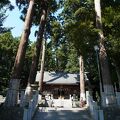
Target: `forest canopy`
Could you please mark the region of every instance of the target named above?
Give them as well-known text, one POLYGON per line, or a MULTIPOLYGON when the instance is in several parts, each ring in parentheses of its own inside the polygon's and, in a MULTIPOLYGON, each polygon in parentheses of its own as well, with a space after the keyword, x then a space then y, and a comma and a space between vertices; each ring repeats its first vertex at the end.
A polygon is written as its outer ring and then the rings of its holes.
MULTIPOLYGON (((96 28, 96 22, 95 15, 94 4, 93 0, 53 0, 48 4, 49 8, 48 16, 46 22, 46 37, 47 41, 45 55, 45 71, 59 71, 73 73, 79 73, 79 63, 78 59, 79 55, 83 55, 85 66, 85 71, 89 73, 89 79, 93 82, 98 80, 97 63, 96 58, 96 54, 94 49, 94 45, 99 45, 98 37, 98 33, 99 29, 96 28)), ((113 82, 118 83, 120 82, 120 58, 120 42, 120 1, 118 0, 101 0, 102 22, 102 27, 105 38, 105 47, 107 51, 109 64, 113 82)), ((19 43, 21 34, 16 39, 11 33, 11 29, 3 27, 3 23, 7 16, 6 16, 5 12, 8 8, 11 10, 15 7, 10 4, 10 1, 6 0, 2 0, 0 3, 0 61, 0 82, 1 86, 0 87, 0 91, 8 86, 8 82, 11 76, 12 69, 14 62, 19 43)), ((21 77, 22 81, 21 84, 21 88, 26 86, 28 77, 33 54, 33 50, 36 44, 30 41, 28 45, 21 77)), ((16 3, 20 10, 21 14, 21 18, 24 22, 26 15, 27 10, 29 1, 24 0, 20 0, 22 1, 17 0, 16 3)), ((41 9, 42 4, 37 0, 35 4, 34 14, 32 24, 38 26, 40 17, 41 9)), ((37 70, 40 71, 40 59, 39 62, 39 66, 37 70)))

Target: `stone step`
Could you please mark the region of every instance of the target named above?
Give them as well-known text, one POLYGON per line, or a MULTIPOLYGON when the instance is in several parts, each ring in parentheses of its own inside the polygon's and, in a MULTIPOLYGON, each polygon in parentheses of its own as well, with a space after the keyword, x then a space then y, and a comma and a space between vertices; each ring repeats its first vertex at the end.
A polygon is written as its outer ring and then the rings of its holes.
POLYGON ((39 108, 35 115, 33 120, 93 120, 91 117, 89 112, 87 108, 70 108, 72 109, 64 108, 56 108, 58 109, 52 108, 47 107, 49 108, 41 108, 43 107, 39 108))
POLYGON ((53 102, 54 102, 54 106, 59 107, 65 107, 72 108, 72 101, 68 99, 54 99, 53 102))

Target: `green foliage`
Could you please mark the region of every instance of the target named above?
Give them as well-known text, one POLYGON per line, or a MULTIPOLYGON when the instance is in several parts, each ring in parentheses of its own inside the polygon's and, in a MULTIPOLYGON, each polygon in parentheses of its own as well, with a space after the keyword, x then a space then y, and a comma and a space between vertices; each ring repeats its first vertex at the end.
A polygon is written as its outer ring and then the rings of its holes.
POLYGON ((18 46, 18 38, 13 38, 13 37, 10 32, 2 34, 0 36, 0 64, 1 62, 0 69, 0 82, 1 84, 0 89, 2 89, 7 86, 8 82, 9 78, 10 80, 11 70, 13 66, 14 62, 14 61, 18 46))
POLYGON ((48 42, 50 43, 47 43, 46 47, 45 60, 45 70, 48 71, 54 71, 55 69, 55 57, 54 52, 52 48, 52 42, 48 42))
MULTIPOLYGON (((93 52, 93 47, 96 42, 96 31, 97 31, 94 27, 94 22, 92 21, 94 17, 94 13, 92 10, 93 6, 91 1, 85 1, 85 3, 78 0, 73 1, 71 0, 63 1, 64 5, 63 9, 60 10, 62 11, 58 16, 58 20, 54 20, 51 24, 52 28, 51 33, 51 55, 54 54, 52 60, 51 59, 52 63, 54 60, 54 69, 55 71, 57 67, 57 70, 61 71, 74 72, 78 72, 79 70, 78 59, 78 55, 83 54, 83 55, 87 60, 88 54, 87 50, 93 52), (89 11, 87 10, 90 9, 89 11), (92 49, 91 47, 92 45, 92 49)), ((50 65, 50 64, 51 63, 47 64, 50 65)))
POLYGON ((3 25, 3 23, 7 16, 5 14, 7 10, 7 9, 12 10, 14 9, 14 6, 11 5, 9 0, 1 0, 0 3, 0 34, 3 33, 10 31, 11 28, 5 28, 3 25))
POLYGON ((5 6, 6 6, 10 4, 10 1, 8 0, 0 0, 0 9, 4 7, 5 6))
POLYGON ((59 45, 60 39, 62 36, 62 28, 59 22, 55 21, 51 22, 51 39, 53 43, 53 44, 58 45, 59 45))
MULTIPOLYGON (((71 60, 67 63, 67 67, 71 65, 69 71, 73 70, 73 72, 77 72, 79 71, 78 58, 80 54, 84 57, 85 67, 85 71, 88 71, 91 75, 93 72, 93 76, 95 74, 96 76, 96 62, 92 62, 95 61, 96 61, 94 52, 93 47, 96 43, 97 45, 97 31, 95 27, 95 16, 93 2, 90 0, 81 1, 77 0, 73 1, 67 0, 65 4, 65 6, 63 10, 61 15, 63 15, 65 16, 64 23, 65 23, 64 26, 65 32, 64 34, 69 43, 72 43, 73 47, 73 51, 72 49, 70 56, 69 54, 70 59, 67 60, 71 60), (75 64, 74 62, 76 62, 76 66, 75 64), (74 53, 75 51, 76 53, 76 54, 74 53)), ((94 77, 93 79, 95 80, 96 78, 94 77)))
MULTIPOLYGON (((64 34, 65 38, 70 42, 72 42, 74 46, 77 51, 78 55, 81 54, 83 55, 85 63, 85 69, 89 71, 90 73, 94 73, 94 76, 98 75, 96 74, 97 68, 95 63, 95 54, 93 48, 95 44, 98 44, 98 39, 97 32, 100 31, 96 29, 95 20, 94 4, 92 0, 87 0, 83 1, 75 0, 74 1, 70 0, 66 0, 65 2, 64 0, 64 5, 62 13, 60 15, 61 19, 63 19, 64 34)), ((105 43, 107 50, 109 54, 109 61, 112 62, 118 66, 119 66, 119 62, 120 62, 118 58, 120 54, 120 42, 119 35, 120 31, 119 27, 120 23, 120 1, 118 0, 103 0, 102 2, 101 0, 102 10, 102 15, 103 29, 105 37, 105 43)), ((113 80, 115 77, 115 73, 113 76, 113 80)), ((94 78, 97 79, 97 77, 94 78)))
MULTIPOLYGON (((55 1, 57 0, 53 0, 47 1, 49 0, 44 0, 38 1, 40 0, 35 0, 35 4, 33 18, 33 25, 34 25, 38 26, 40 21, 41 13, 43 5, 44 2, 47 8, 48 7, 49 8, 48 13, 49 19, 52 20, 53 18, 53 13, 57 10, 58 6, 57 2, 55 1)), ((27 11, 29 3, 29 2, 25 0, 20 1, 16 0, 18 1, 16 2, 19 9, 20 9, 21 13, 20 19, 21 18, 24 22, 25 18, 27 11)))
POLYGON ((78 54, 83 54, 81 55, 85 56, 87 55, 86 51, 93 49, 93 47, 92 48, 90 47, 95 45, 94 44, 98 41, 96 41, 96 32, 94 31, 94 27, 92 26, 92 22, 87 22, 89 23, 83 22, 77 22, 74 24, 70 24, 70 27, 68 24, 67 28, 68 26, 67 31, 67 35, 69 40, 72 41, 76 49, 78 54))
POLYGON ((68 49, 67 55, 68 54, 67 62, 66 66, 65 71, 72 73, 78 73, 79 71, 79 64, 77 52, 73 45, 71 44, 73 43, 69 44, 68 49))
POLYGON ((0 0, 0 10, 4 8, 11 10, 15 9, 14 8, 14 7, 10 2, 10 0, 0 0))
POLYGON ((112 80, 114 80, 116 83, 117 79, 116 74, 116 69, 118 69, 119 73, 120 75, 120 71, 119 72, 120 67, 120 60, 118 59, 120 56, 120 37, 119 35, 120 31, 119 27, 120 29, 120 3, 118 0, 117 3, 115 3, 111 5, 107 4, 109 5, 106 4, 106 6, 103 10, 103 15, 102 13, 103 19, 103 27, 104 33, 106 37, 106 46, 108 53, 109 57, 109 61, 111 62, 110 66, 111 70, 112 80))
POLYGON ((117 8, 119 6, 120 2, 119 0, 102 0, 101 5, 102 6, 102 10, 106 7, 111 6, 113 8, 117 8))
POLYGON ((0 34, 3 33, 8 32, 6 31, 10 31, 10 28, 5 28, 3 25, 3 23, 7 16, 5 14, 6 10, 4 9, 0 9, 0 34))
MULTIPOLYGON (((98 30, 96 29, 95 20, 95 16, 94 5, 93 0, 68 0, 62 1, 64 0, 55 1, 57 0, 53 0, 48 2, 49 12, 47 20, 46 31, 47 38, 49 38, 49 43, 48 41, 46 46, 45 65, 45 70, 50 71, 65 71, 73 73, 74 72, 78 72, 79 70, 78 58, 81 53, 84 58, 85 66, 85 70, 89 72, 93 81, 98 81, 97 66, 95 52, 93 48, 95 44, 98 44, 98 38, 97 34, 98 30)), ((120 30, 120 0, 101 0, 102 10, 102 16, 103 30, 105 37, 105 46, 108 52, 109 60, 111 63, 112 72, 112 76, 115 81, 117 81, 115 69, 116 64, 120 70, 120 60, 117 58, 120 58, 120 34, 119 36, 120 30)), ((1 80, 7 81, 10 77, 11 71, 14 61, 18 45, 18 38, 13 38, 10 33, 5 33, 7 34, 0 35, 0 49, 1 63, 0 68, 1 80)), ((28 47, 24 63, 25 63, 22 73, 22 83, 23 87, 27 82, 27 79, 29 72, 33 51, 35 44, 30 44, 28 47)), ((35 4, 35 9, 33 21, 34 26, 39 24, 41 10, 42 6, 41 2, 37 0, 35 4)), ((21 1, 17 1, 17 4, 20 9, 22 13, 22 17, 23 21, 25 18, 28 6, 28 1, 24 0, 21 1)), ((5 17, 4 12, 0 12, 0 20, 1 24, 5 17)), ((6 86, 6 81, 5 83, 6 86)))
MULTIPOLYGON (((4 91, 5 88, 8 87, 8 81, 10 80, 12 69, 13 68, 16 55, 19 43, 20 38, 18 37, 19 38, 14 38, 10 32, 6 32, 8 33, 1 34, 0 37, 0 64, 1 62, 0 67, 0 91, 4 91)), ((24 66, 22 71, 21 80, 21 86, 22 88, 26 86, 29 73, 31 61, 32 59, 32 54, 34 45, 33 43, 28 46, 24 62, 24 66)))

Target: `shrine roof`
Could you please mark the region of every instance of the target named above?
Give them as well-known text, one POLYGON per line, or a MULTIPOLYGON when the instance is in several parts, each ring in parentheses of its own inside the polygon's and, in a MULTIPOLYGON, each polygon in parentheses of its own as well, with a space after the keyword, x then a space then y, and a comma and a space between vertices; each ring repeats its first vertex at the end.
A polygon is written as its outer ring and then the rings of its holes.
MULTIPOLYGON (((62 84, 71 85, 75 85, 79 84, 79 74, 75 73, 74 74, 63 72, 56 72, 52 71, 52 72, 45 71, 44 74, 44 78, 43 82, 47 84, 62 84)), ((37 83, 39 81, 40 77, 40 72, 37 72, 36 79, 37 83)))

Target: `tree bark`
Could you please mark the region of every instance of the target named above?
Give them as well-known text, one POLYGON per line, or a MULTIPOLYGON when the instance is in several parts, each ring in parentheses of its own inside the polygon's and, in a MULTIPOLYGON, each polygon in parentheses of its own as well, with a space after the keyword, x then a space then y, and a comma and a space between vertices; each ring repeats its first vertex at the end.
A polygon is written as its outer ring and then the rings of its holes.
POLYGON ((48 1, 42 0, 41 1, 42 6, 41 7, 42 11, 40 16, 41 16, 40 20, 39 29, 37 36, 36 45, 34 53, 32 60, 32 62, 29 75, 28 80, 28 84, 26 88, 24 99, 24 105, 26 105, 30 100, 32 95, 32 91, 31 84, 33 84, 35 81, 36 76, 38 67, 39 60, 40 54, 42 43, 43 36, 46 22, 47 14, 48 7, 47 2, 48 1))
POLYGON ((120 71, 119 67, 115 64, 115 67, 118 80, 119 87, 120 89, 120 71))
POLYGON ((20 81, 20 77, 22 69, 25 56, 27 44, 28 44, 28 40, 30 32, 30 30, 32 22, 33 10, 34 4, 34 0, 30 0, 28 9, 24 25, 24 30, 22 34, 19 46, 16 57, 13 69, 12 75, 9 86, 9 90, 8 90, 5 102, 5 106, 15 106, 17 103, 17 99, 19 87, 20 81))
POLYGON ((109 96, 110 94, 114 95, 114 90, 113 88, 111 79, 110 74, 109 66, 107 56, 106 50, 104 44, 104 38, 105 40, 102 28, 101 13, 101 11, 100 0, 94 0, 95 7, 96 17, 96 26, 98 30, 99 28, 98 36, 99 34, 99 45, 100 49, 99 54, 100 59, 101 71, 103 83, 104 92, 106 96, 106 101, 108 101, 108 104, 112 104, 110 103, 114 101, 111 101, 111 97, 113 96, 109 96))
POLYGON ((42 87, 44 75, 44 69, 45 55, 45 51, 46 41, 47 40, 43 39, 43 43, 42 54, 41 65, 40 74, 39 87, 39 91, 42 92, 42 87))
POLYGON ((43 36, 45 25, 46 24, 47 12, 48 8, 47 1, 43 0, 41 1, 42 3, 42 10, 40 22, 38 34, 36 43, 36 47, 35 52, 33 56, 32 63, 29 76, 28 80, 28 84, 33 84, 35 81, 37 71, 39 59, 41 48, 41 47, 43 36))
POLYGON ((85 86, 84 73, 84 64, 83 57, 84 56, 80 55, 79 60, 80 74, 80 101, 83 100, 81 101, 86 101, 85 94, 85 86))

